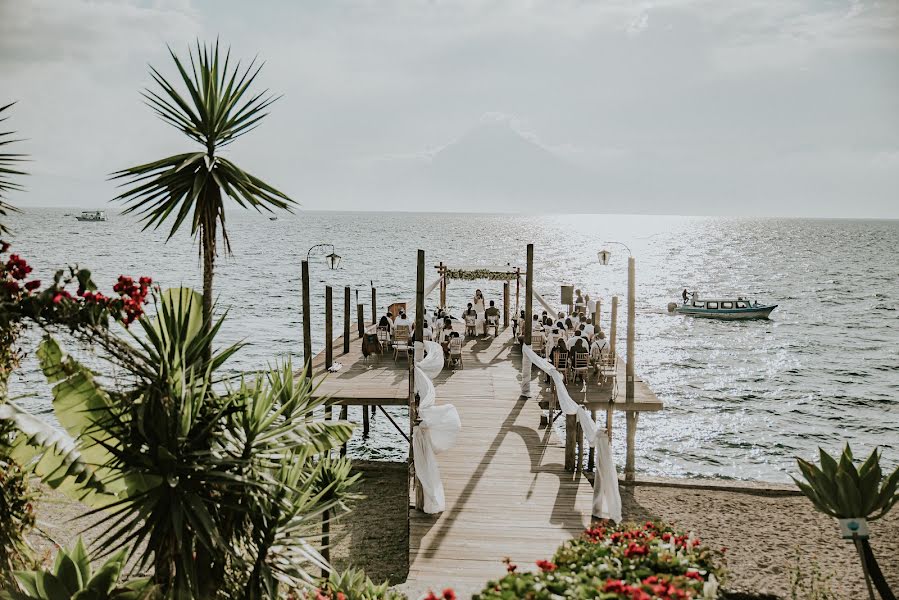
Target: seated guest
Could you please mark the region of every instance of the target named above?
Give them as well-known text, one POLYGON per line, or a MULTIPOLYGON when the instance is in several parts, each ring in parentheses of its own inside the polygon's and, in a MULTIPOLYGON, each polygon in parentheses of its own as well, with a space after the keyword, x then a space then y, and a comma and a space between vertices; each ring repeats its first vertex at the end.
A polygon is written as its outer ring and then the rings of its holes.
POLYGON ((570 351, 578 341, 582 339, 580 330, 575 330, 573 334, 567 341, 567 347, 570 351))
POLYGON ((408 319, 405 312, 401 311, 398 318, 393 322, 394 328, 404 326, 408 328, 411 333, 412 330, 412 325, 413 325, 412 321, 408 319))
POLYGON ((467 309, 463 312, 463 319, 468 316, 478 317, 477 316, 477 312, 473 309, 473 304, 469 302, 467 305, 467 309))
POLYGON ((599 360, 601 356, 608 353, 610 349, 609 345, 602 330, 599 330, 595 336, 591 348, 591 359, 595 360, 599 360))
POLYGON ((555 365, 558 364, 557 360, 560 355, 568 355, 568 348, 565 341, 563 337, 559 336, 556 342, 552 348, 550 354, 550 359, 551 363, 555 365))
POLYGON ((584 353, 589 354, 590 350, 589 344, 586 339, 580 335, 576 335, 575 339, 575 343, 570 347, 570 352, 575 353, 584 353))
POLYGON ((432 341, 432 331, 427 320, 423 321, 422 336, 422 341, 432 341))
POLYGON ((500 315, 499 309, 495 307, 495 304, 493 300, 489 301, 489 307, 485 311, 485 316, 489 318, 490 317, 495 317, 498 319, 500 315))
POLYGON ((572 320, 570 316, 564 320, 564 327, 567 332, 572 332, 574 328, 574 325, 572 320))
POLYGON ((388 332, 392 331, 393 326, 392 313, 388 312, 381 317, 378 323, 378 327, 387 327, 388 332))
POLYGON ((582 333, 586 336, 588 340, 592 340, 595 334, 595 328, 593 324, 591 318, 587 317, 584 324, 582 326, 582 333))

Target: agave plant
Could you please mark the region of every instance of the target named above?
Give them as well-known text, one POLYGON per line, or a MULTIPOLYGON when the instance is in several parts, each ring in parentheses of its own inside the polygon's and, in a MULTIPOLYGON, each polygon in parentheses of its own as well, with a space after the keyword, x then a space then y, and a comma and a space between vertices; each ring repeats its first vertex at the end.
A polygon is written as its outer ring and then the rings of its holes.
POLYGON ((156 228, 171 218, 170 239, 189 217, 191 234, 200 239, 203 261, 203 316, 211 324, 214 264, 217 253, 217 230, 220 226, 226 252, 231 250, 225 223, 224 197, 231 198, 241 207, 259 210, 288 209, 293 202, 287 195, 247 172, 219 154, 221 149, 255 128, 267 114, 266 109, 277 99, 266 91, 250 92, 261 67, 253 61, 245 67, 231 61, 230 50, 221 56, 218 43, 203 48, 198 41, 195 50, 190 53, 189 67, 169 48, 170 53, 184 87, 182 92, 153 67, 149 69, 160 91, 145 90, 143 95, 147 103, 163 121, 182 132, 203 149, 171 156, 115 172, 110 176, 132 186, 115 198, 128 204, 124 213, 136 212, 147 228, 156 228))
POLYGON ((91 567, 91 560, 80 536, 71 551, 60 549, 51 570, 17 571, 13 574, 19 589, 14 589, 0 594, 6 600, 134 600, 147 597, 150 587, 147 579, 134 580, 120 587, 118 582, 125 563, 125 552, 116 553, 94 572, 91 567))
MULTIPOLYGON (((880 452, 876 447, 860 467, 856 467, 851 449, 848 442, 838 462, 819 447, 820 467, 802 459, 796 459, 805 481, 793 478, 796 484, 818 510, 829 516, 839 519, 865 519, 873 521, 883 517, 899 500, 899 467, 889 477, 884 477, 880 464, 880 452)), ((869 574, 883 600, 895 600, 873 554, 868 539, 855 539, 867 581, 869 574)), ((874 596, 869 586, 869 595, 874 596)))
POLYGON ((406 600, 406 596, 400 593, 389 590, 389 583, 376 584, 360 570, 351 568, 342 572, 332 571, 327 578, 320 583, 316 598, 355 600, 406 600))
POLYGON ((279 584, 294 587, 312 584, 311 567, 321 568, 325 561, 303 534, 310 521, 340 502, 314 486, 322 455, 346 441, 352 432, 350 424, 313 418, 324 401, 312 398, 308 382, 295 383, 289 363, 234 389, 217 371, 241 346, 228 346, 206 357, 223 320, 206 327, 202 314, 202 296, 186 288, 164 292, 156 307, 156 317, 140 319, 140 332, 122 338, 99 331, 95 340, 125 376, 116 387, 105 388, 87 368, 64 354, 53 338, 46 337, 37 353, 44 373, 53 386, 54 409, 61 424, 78 442, 77 449, 104 490, 80 496, 94 508, 99 534, 96 550, 101 556, 124 550, 140 570, 152 567, 152 580, 164 595, 187 598, 209 598, 224 593, 230 597, 276 598, 279 584))
MULTIPOLYGON (((23 190, 23 186, 16 179, 26 174, 19 169, 19 164, 26 160, 27 156, 23 154, 0 151, 0 219, 0 234, 5 234, 9 232, 3 221, 9 212, 18 210, 7 202, 8 193, 23 190)), ((0 150, 5 150, 1 148, 21 140, 16 139, 14 131, 0 131, 0 150)), ((10 103, 0 107, 0 124, 10 118, 4 114, 12 107, 14 103, 10 103)))

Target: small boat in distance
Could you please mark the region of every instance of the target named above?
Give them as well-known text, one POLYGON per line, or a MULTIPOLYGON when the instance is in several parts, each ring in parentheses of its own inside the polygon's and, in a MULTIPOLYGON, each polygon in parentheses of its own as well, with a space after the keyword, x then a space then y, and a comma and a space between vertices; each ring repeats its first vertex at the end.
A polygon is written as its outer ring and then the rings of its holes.
POLYGON ((268 220, 275 221, 279 218, 276 216, 272 216, 268 218, 270 219, 268 220))
POLYGON ((96 222, 107 221, 107 217, 105 211, 83 211, 80 215, 75 216, 78 221, 96 222))
POLYGON ((697 317, 731 320, 767 319, 777 305, 764 305, 739 297, 735 299, 704 299, 692 298, 683 303, 671 302, 668 306, 669 312, 697 317))

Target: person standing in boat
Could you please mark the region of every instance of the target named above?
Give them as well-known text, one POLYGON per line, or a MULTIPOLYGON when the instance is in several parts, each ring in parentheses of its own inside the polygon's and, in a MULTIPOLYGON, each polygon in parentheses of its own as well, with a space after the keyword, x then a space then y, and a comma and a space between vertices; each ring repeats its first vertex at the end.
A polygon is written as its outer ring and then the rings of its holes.
POLYGON ((683 303, 686 304, 688 300, 688 290, 685 288, 682 293, 683 303))

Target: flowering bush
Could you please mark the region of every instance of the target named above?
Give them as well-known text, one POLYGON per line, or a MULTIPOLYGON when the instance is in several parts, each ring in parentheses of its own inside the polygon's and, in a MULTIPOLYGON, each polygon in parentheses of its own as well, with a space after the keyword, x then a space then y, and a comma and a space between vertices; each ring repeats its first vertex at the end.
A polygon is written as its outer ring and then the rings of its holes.
MULTIPOLYGON (((41 290, 42 281, 34 279, 26 281, 33 268, 18 254, 10 254, 7 260, 0 259, 0 303, 3 307, 0 317, 0 326, 5 326, 23 318, 30 318, 39 322, 65 324, 74 327, 80 324, 97 324, 110 317, 129 325, 143 314, 143 306, 153 281, 148 277, 141 277, 136 284, 131 277, 122 275, 113 287, 114 295, 107 296, 99 292, 91 279, 90 270, 73 267, 57 271, 51 284, 41 290), (66 288, 74 283, 77 289, 74 295, 66 288)), ((9 243, 0 242, 0 254, 5 254, 9 249, 9 243)))
POLYGON ((723 570, 717 564, 722 558, 720 554, 703 546, 698 538, 678 531, 662 523, 648 522, 641 526, 612 526, 597 524, 586 530, 582 536, 561 546, 551 560, 537 560, 537 572, 519 572, 517 566, 506 560, 508 575, 498 581, 490 583, 476 598, 483 600, 575 598, 595 598, 605 600, 673 600, 717 598, 719 582, 723 579, 723 570))

